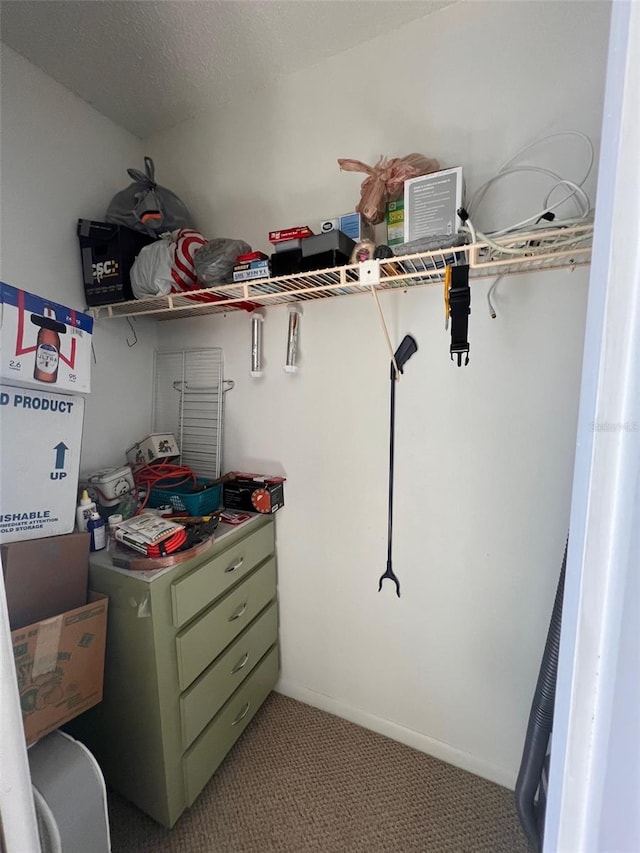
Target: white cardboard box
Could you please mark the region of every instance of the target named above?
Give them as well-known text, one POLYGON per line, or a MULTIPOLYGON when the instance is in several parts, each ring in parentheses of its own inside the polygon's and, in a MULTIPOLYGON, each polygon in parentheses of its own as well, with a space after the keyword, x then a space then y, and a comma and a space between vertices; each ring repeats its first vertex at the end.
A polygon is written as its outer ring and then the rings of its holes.
POLYGON ((84 406, 84 398, 4 385, 0 385, 0 543, 53 536, 72 532, 74 528, 84 406))
POLYGON ((0 378, 8 382, 14 382, 47 391, 65 391, 71 393, 90 393, 91 346, 93 329, 93 318, 83 313, 0 282, 0 378))
POLYGON ((126 456, 127 460, 135 469, 141 466, 154 462, 158 459, 163 458, 170 458, 179 455, 180 451, 175 436, 171 434, 158 433, 149 435, 126 450, 126 456))
POLYGON ((450 236, 458 232, 461 223, 456 211, 462 206, 463 188, 462 166, 432 173, 404 181, 404 242, 410 242, 419 238, 435 236, 450 236))
POLYGON ((365 220, 361 213, 352 212, 333 219, 328 219, 321 222, 320 229, 320 233, 326 233, 333 230, 339 230, 356 242, 367 239, 374 240, 374 229, 372 225, 365 220))

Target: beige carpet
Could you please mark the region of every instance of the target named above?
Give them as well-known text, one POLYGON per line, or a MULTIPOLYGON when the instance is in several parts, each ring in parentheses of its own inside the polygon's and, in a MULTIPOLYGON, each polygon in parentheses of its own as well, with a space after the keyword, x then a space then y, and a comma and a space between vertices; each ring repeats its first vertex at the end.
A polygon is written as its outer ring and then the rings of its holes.
POLYGON ((171 831, 167 831, 116 794, 109 797, 113 853, 151 853, 181 851, 197 853, 432 853, 526 853, 527 847, 516 817, 512 792, 317 709, 274 693, 269 698, 190 811, 185 812, 171 831))

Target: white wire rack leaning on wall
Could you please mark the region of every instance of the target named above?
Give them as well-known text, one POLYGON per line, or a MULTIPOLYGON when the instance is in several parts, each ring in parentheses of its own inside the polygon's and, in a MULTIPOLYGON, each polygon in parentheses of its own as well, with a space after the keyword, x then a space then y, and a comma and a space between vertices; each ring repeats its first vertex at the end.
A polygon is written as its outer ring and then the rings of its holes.
POLYGON ((223 408, 225 384, 223 377, 223 351, 219 348, 156 352, 154 371, 153 432, 172 433, 176 436, 181 452, 181 464, 191 467, 199 478, 216 478, 220 476, 223 436, 223 408))

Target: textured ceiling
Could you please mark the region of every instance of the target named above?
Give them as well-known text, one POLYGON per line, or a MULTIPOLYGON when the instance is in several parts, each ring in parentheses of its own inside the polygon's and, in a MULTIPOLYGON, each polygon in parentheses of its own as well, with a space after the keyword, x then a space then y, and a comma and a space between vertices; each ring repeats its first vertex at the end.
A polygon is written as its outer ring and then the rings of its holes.
POLYGON ((0 7, 1 40, 108 117, 141 138, 182 121, 202 109, 214 110, 217 105, 271 84, 278 77, 315 64, 328 57, 451 4, 451 0, 274 0, 47 0, 2 0, 0 7))

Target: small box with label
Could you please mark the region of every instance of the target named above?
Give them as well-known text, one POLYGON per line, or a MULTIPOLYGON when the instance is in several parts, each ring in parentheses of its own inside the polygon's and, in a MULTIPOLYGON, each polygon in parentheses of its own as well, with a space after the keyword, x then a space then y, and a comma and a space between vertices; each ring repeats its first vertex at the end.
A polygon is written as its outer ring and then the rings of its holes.
POLYGON ((281 242, 306 238, 314 234, 308 226, 296 226, 285 229, 270 231, 268 237, 269 242, 275 245, 276 244, 281 242))
POLYGON ((321 233, 326 233, 332 231, 340 231, 355 242, 359 242, 367 239, 374 240, 374 230, 372 225, 364 219, 360 213, 352 212, 333 219, 323 220, 320 227, 321 233))
POLYGON ((233 479, 226 480, 223 484, 223 506, 228 509, 265 513, 273 513, 284 506, 284 477, 233 472, 233 479))
POLYGON ((268 258, 254 260, 234 265, 233 272, 233 278, 234 282, 238 282, 247 281, 260 278, 268 278, 270 274, 270 267, 268 258))
POLYGON ((88 393, 90 389, 91 345, 93 330, 93 318, 84 313, 0 282, 0 377, 4 380, 44 390, 60 390, 75 393, 88 393))
POLYGON ((389 246, 399 245, 404 243, 404 199, 402 198, 395 201, 388 202, 386 206, 387 244, 389 246))
POLYGON ((127 460, 135 469, 155 461, 161 458, 169 458, 178 456, 180 452, 176 438, 173 434, 150 434, 125 451, 127 460))

